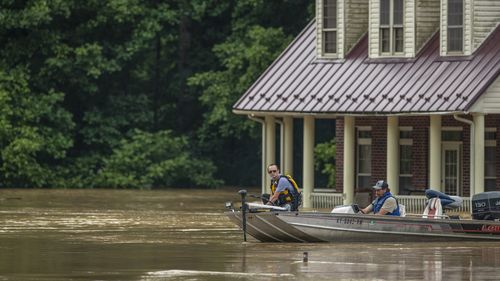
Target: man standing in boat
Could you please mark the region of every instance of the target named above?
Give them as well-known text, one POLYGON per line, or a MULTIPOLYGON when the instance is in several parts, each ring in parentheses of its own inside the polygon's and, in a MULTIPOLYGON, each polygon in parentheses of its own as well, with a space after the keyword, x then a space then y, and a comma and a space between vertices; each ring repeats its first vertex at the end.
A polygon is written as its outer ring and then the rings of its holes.
POLYGON ((389 185, 383 180, 379 180, 373 187, 376 193, 377 198, 368 206, 365 208, 360 210, 360 213, 367 214, 372 212, 377 215, 387 215, 400 216, 400 210, 399 205, 395 197, 390 193, 389 185))
POLYGON ((267 194, 262 194, 262 199, 263 203, 267 205, 278 206, 283 207, 290 211, 296 211, 301 202, 301 195, 298 186, 292 177, 288 175, 281 175, 279 168, 277 164, 270 164, 267 171, 270 176, 271 180, 271 195, 267 194))

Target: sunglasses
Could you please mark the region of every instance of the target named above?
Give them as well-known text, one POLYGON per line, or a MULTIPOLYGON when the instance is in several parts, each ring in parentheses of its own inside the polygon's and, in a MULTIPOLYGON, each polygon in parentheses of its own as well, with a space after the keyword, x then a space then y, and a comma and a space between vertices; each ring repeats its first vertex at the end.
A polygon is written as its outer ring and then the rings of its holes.
POLYGON ((277 170, 269 170, 268 172, 269 174, 277 172, 277 170))

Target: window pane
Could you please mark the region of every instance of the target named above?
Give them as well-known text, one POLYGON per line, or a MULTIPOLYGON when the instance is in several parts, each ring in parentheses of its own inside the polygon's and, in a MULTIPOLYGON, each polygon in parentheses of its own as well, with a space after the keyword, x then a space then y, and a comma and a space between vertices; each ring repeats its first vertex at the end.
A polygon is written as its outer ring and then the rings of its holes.
POLYGON ((496 191, 496 179, 485 179, 485 191, 496 191))
MULTIPOLYGON (((405 191, 411 190, 413 189, 412 182, 412 177, 400 176, 399 181, 399 186, 400 190, 405 191)), ((409 192, 399 192, 402 194, 409 194, 409 192)))
POLYGON ((324 32, 324 52, 327 53, 336 53, 337 49, 336 38, 336 31, 326 31, 328 32, 324 32))
POLYGON ((371 174, 371 145, 359 145, 359 156, 358 160, 359 165, 358 168, 359 168, 358 172, 360 173, 367 174, 371 174))
POLYGON ((448 0, 448 26, 462 26, 463 24, 463 0, 448 0))
POLYGON ((462 27, 454 28, 449 27, 448 30, 448 51, 460 51, 460 53, 463 49, 463 31, 462 27))
POLYGON ((323 27, 326 28, 336 28, 337 19, 336 18, 337 14, 336 13, 336 0, 324 0, 323 13, 323 27))
POLYGON ((385 53, 390 52, 390 32, 389 28, 382 28, 380 30, 381 46, 381 50, 385 53))
POLYGON ((380 25, 389 25, 390 23, 390 0, 381 0, 380 3, 380 25))
POLYGON ((396 25, 402 25, 403 23, 403 0, 394 0, 394 14, 393 23, 396 25))
POLYGON ((411 139, 412 137, 412 131, 408 130, 401 130, 400 133, 400 139, 411 139))
POLYGON ((447 30, 448 34, 448 51, 456 51, 460 52, 463 51, 463 0, 448 0, 448 14, 447 16, 448 26, 447 30))
POLYGON ((462 131, 443 131, 442 134, 442 140, 445 141, 462 141, 462 131))
POLYGON ((400 174, 405 174, 409 175, 412 174, 411 164, 412 156, 412 146, 408 145, 401 145, 400 148, 400 174))
POLYGON ((497 136, 496 134, 498 134, 494 131, 489 131, 485 132, 485 140, 496 140, 497 136))
POLYGON ((359 130, 358 133, 358 138, 371 138, 371 131, 369 130, 359 130))
POLYGON ((496 177, 496 147, 485 147, 485 165, 484 176, 487 177, 496 177))
POLYGON ((363 188, 368 188, 372 186, 371 182, 370 184, 371 178, 371 176, 358 176, 358 187, 363 188))
POLYGON ((403 35, 403 28, 394 28, 394 51, 397 52, 403 52, 403 40, 404 42, 403 35))

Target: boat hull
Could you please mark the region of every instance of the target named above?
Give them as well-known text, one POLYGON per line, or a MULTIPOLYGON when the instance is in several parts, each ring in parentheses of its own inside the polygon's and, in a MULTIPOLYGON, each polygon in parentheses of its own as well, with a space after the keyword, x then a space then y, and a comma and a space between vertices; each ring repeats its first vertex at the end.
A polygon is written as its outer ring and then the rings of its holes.
MULTIPOLYGON (((492 221, 470 220, 436 219, 349 214, 343 214, 308 212, 258 212, 254 213, 247 213, 247 233, 256 239, 263 242, 371 242, 400 242, 468 240, 500 240, 500 223, 492 221)), ((227 212, 226 215, 237 225, 242 229, 242 216, 240 212, 227 212)))

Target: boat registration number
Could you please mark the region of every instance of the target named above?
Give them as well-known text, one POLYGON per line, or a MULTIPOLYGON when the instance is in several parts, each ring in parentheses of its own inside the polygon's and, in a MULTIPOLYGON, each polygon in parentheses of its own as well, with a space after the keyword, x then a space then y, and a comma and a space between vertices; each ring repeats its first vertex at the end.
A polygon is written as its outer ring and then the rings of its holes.
POLYGON ((359 225, 363 223, 363 221, 362 219, 352 218, 337 218, 337 223, 342 224, 359 224, 359 225))

